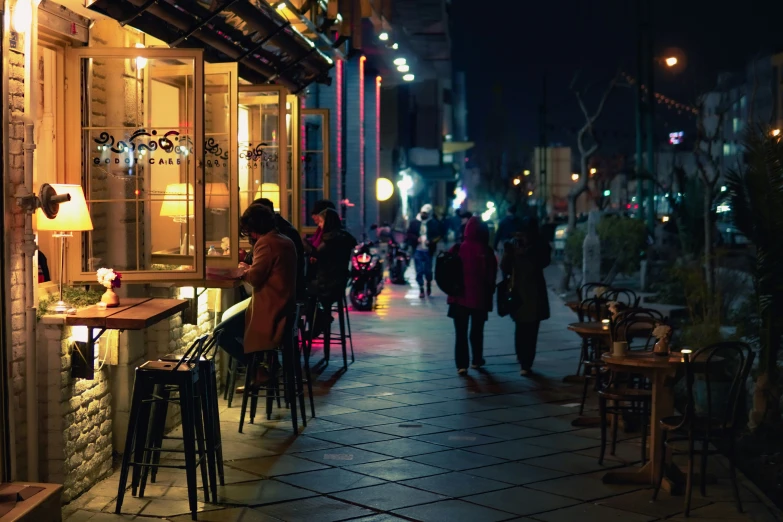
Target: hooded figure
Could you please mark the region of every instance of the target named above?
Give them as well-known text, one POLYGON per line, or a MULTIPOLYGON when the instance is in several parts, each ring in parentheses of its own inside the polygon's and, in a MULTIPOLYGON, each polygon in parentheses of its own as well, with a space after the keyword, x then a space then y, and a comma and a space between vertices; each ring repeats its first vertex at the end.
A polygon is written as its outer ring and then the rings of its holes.
POLYGON ((505 275, 514 277, 511 291, 517 299, 518 307, 510 314, 516 325, 515 336, 515 347, 522 375, 529 375, 536 353, 538 332, 541 321, 549 319, 550 313, 547 288, 543 270, 551 263, 551 249, 548 243, 540 236, 537 222, 531 219, 522 231, 516 235, 515 239, 505 245, 504 255, 501 261, 501 267, 505 275))
POLYGON ((408 246, 414 250, 413 256, 417 274, 416 278, 420 289, 420 299, 425 297, 425 288, 424 284, 426 279, 426 294, 431 296, 432 268, 432 257, 441 238, 442 232, 440 225, 431 215, 433 208, 431 204, 425 204, 416 218, 410 222, 406 236, 408 246))
POLYGON ((489 244, 489 231, 477 217, 471 217, 466 225, 464 241, 451 249, 451 253, 458 253, 462 262, 464 290, 461 296, 452 296, 448 298, 449 309, 448 316, 454 320, 455 328, 455 360, 459 374, 464 375, 467 371, 468 365, 472 358, 471 366, 475 369, 484 365, 483 352, 483 337, 484 325, 491 310, 497 272, 497 261, 494 253, 489 244), (469 340, 472 351, 471 355, 468 350, 469 340), (470 326, 470 337, 467 336, 470 326))

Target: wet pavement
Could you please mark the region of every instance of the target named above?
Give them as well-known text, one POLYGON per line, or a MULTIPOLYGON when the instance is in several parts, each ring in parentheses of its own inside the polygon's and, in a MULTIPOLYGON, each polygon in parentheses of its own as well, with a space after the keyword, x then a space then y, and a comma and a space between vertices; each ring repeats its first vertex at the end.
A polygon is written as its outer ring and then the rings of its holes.
MULTIPOLYGON (((356 360, 345 373, 334 347, 332 363, 319 375, 316 385, 316 417, 295 437, 287 410, 275 410, 272 421, 260 419, 237 434, 240 400, 230 410, 221 400, 221 417, 227 485, 219 488, 220 504, 200 504, 199 520, 234 522, 327 522, 347 520, 382 522, 394 520, 441 521, 528 521, 561 522, 683 520, 684 500, 662 492, 657 502, 652 502, 649 487, 605 485, 600 479, 605 472, 639 465, 639 434, 621 434, 615 456, 609 456, 602 467, 597 461, 600 434, 597 428, 574 428, 571 423, 577 416, 582 385, 565 384, 562 378, 576 370, 580 342, 565 326, 576 319, 552 293, 552 319, 542 324, 534 378, 520 377, 513 349, 513 323, 492 313, 486 329, 485 369, 457 377, 453 356, 453 325, 446 315, 445 296, 439 294, 422 301, 413 287, 386 287, 375 313, 351 313, 356 360)), ((117 473, 62 509, 67 522, 160 519, 190 521, 184 471, 161 471, 156 484, 148 485, 144 500, 126 495, 122 515, 113 515, 117 486, 117 473)), ((722 458, 709 462, 709 470, 719 481, 707 487, 707 498, 694 491, 691 519, 702 521, 732 520, 781 521, 755 487, 743 479, 740 486, 746 513, 736 511, 722 458)), ((317 346, 313 359, 321 358, 317 346)))

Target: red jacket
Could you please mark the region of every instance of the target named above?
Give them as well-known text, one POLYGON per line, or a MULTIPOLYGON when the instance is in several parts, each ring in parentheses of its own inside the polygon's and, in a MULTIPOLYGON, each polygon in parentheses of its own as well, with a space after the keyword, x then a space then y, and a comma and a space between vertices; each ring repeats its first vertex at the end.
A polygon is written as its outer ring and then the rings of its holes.
POLYGON ((462 296, 456 297, 449 296, 446 302, 463 306, 469 309, 491 311, 497 275, 497 260, 493 251, 489 246, 489 236, 488 231, 477 217, 472 217, 466 225, 463 242, 451 248, 451 252, 458 252, 462 262, 464 285, 464 291, 462 296))

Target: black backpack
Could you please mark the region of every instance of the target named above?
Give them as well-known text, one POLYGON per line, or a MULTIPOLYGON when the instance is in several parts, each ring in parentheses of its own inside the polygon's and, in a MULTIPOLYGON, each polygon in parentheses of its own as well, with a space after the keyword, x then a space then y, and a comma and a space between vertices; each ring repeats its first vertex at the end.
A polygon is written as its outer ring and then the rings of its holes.
POLYGON ((463 268, 461 259, 459 255, 459 248, 457 247, 454 252, 444 251, 438 254, 435 267, 435 280, 438 287, 447 295, 453 297, 457 297, 462 296, 464 289, 463 268))

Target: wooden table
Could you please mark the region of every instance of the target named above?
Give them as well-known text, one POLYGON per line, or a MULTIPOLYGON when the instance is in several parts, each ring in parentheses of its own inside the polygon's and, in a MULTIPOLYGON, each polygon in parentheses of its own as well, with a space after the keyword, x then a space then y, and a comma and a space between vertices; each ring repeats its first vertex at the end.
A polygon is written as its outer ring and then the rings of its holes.
MULTIPOLYGON (((575 313, 578 314, 586 312, 588 307, 583 306, 583 302, 579 301, 569 301, 564 304, 575 313)), ((598 306, 593 305, 591 308, 598 308, 603 316, 607 311, 607 303, 603 303, 598 306)))
POLYGON ((647 463, 635 472, 609 472, 604 475, 603 482, 609 484, 639 484, 652 485, 661 471, 660 464, 660 456, 662 431, 660 427, 660 420, 664 417, 673 415, 674 411, 673 401, 674 395, 667 382, 673 378, 679 365, 683 363, 681 354, 675 353, 667 357, 655 355, 649 352, 631 353, 622 357, 613 356, 609 354, 602 355, 602 359, 609 369, 613 371, 646 375, 652 383, 652 392, 649 447, 649 458, 647 463))
POLYGON ((72 377, 94 379, 94 344, 106 330, 139 330, 144 329, 172 316, 186 309, 189 305, 188 300, 153 298, 122 298, 118 307, 101 309, 96 305, 79 310, 76 314, 66 316, 65 324, 71 326, 86 326, 88 333, 86 347, 86 353, 80 358, 75 356, 72 360, 72 377))

